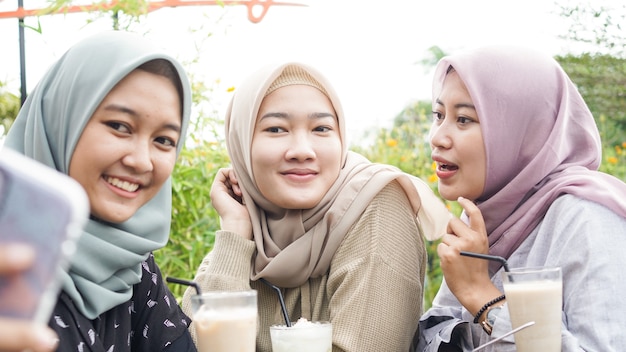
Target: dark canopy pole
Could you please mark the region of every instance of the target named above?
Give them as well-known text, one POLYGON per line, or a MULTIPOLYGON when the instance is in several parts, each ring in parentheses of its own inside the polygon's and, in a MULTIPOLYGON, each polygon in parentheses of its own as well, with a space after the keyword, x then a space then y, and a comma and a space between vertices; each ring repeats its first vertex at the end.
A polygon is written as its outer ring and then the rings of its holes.
MULTIPOLYGON (((19 47, 21 80, 20 94, 21 96, 21 105, 23 105, 26 99, 27 94, 26 81, 25 49, 24 26, 24 18, 18 18, 19 47)), ((23 8, 23 0, 18 0, 18 8, 23 8)))

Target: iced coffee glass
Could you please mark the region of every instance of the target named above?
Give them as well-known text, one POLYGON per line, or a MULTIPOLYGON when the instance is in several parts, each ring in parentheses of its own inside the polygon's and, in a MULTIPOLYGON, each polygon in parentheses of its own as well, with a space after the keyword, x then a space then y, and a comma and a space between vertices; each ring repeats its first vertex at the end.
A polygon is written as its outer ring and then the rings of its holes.
POLYGON ((513 329, 533 320, 535 324, 519 332, 515 333, 514 337, 516 346, 518 352, 561 352, 561 322, 562 300, 562 277, 560 268, 518 268, 503 273, 503 284, 513 329))
POLYGON ((197 337, 197 347, 199 352, 255 352, 256 348, 257 314, 257 290, 246 290, 244 291, 218 291, 206 292, 199 295, 192 296, 191 300, 192 306, 193 322, 197 337))
POLYGON ((271 325, 270 330, 272 349, 273 352, 330 352, 332 349, 332 324, 329 322, 312 322, 304 319, 300 319, 296 322, 291 324, 291 328, 284 325, 271 325))

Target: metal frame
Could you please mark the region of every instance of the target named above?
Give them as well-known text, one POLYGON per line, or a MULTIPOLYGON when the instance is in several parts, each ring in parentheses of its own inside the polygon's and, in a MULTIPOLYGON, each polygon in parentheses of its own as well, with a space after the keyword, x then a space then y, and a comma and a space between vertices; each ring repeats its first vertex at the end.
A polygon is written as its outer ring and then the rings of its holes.
MULTIPOLYGON (((76 5, 64 7, 54 11, 47 11, 47 9, 24 9, 23 0, 18 0, 18 6, 17 10, 13 11, 0 12, 0 19, 13 18, 18 18, 18 23, 20 63, 20 84, 21 104, 23 104, 27 96, 26 83, 25 50, 24 27, 24 17, 83 12, 106 11, 114 7, 119 2, 115 0, 105 3, 86 5, 76 5)), ((253 23, 259 23, 264 17, 271 6, 307 6, 304 4, 268 0, 175 0, 162 0, 148 3, 147 13, 155 11, 165 7, 196 6, 227 5, 243 5, 247 7, 248 19, 253 23), (254 10, 258 8, 262 8, 261 14, 255 17, 254 10)))

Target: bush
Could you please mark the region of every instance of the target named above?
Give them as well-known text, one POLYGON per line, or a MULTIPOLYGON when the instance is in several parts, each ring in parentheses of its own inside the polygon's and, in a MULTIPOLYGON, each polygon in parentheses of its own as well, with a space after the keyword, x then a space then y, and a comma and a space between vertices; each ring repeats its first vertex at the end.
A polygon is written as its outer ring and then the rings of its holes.
MULTIPOLYGON (((210 190, 213 179, 220 168, 229 165, 228 157, 223 143, 211 142, 203 142, 191 148, 186 148, 182 151, 172 177, 172 220, 170 241, 167 246, 155 252, 155 258, 161 269, 163 276, 170 276, 188 280, 192 280, 204 256, 212 249, 215 233, 219 228, 219 217, 210 203, 210 190)), ((180 300, 186 287, 178 285, 169 285, 172 292, 180 300)))

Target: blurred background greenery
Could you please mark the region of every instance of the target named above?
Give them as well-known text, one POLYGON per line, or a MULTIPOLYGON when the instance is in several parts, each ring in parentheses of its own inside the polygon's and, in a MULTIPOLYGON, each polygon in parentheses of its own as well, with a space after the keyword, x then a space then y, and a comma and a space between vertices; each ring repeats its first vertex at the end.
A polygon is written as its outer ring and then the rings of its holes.
MULTIPOLYGON (((223 139, 223 118, 210 107, 212 88, 193 75, 194 70, 189 69, 193 90, 194 115, 198 115, 190 129, 190 141, 181 154, 173 175, 173 204, 171 237, 167 246, 154 254, 164 276, 192 279, 202 259, 212 248, 215 233, 219 228, 219 219, 211 204, 209 193, 213 178, 218 169, 230 165, 223 139)), ((571 20, 570 30, 562 35, 569 40, 595 44, 598 51, 556 57, 578 87, 595 117, 603 140, 603 157, 601 170, 626 181, 626 60, 624 52, 626 41, 620 26, 624 21, 624 5, 617 10, 587 6, 562 7, 560 16, 571 20), (590 33, 587 37, 581 33, 590 33)), ((409 104, 395 119, 392 126, 375 129, 351 145, 351 149, 364 155, 374 162, 391 164, 426 181, 437 193, 437 183, 427 139, 431 118, 431 105, 429 101, 417 101, 409 104)), ((441 283, 442 276, 436 251, 437 242, 426 241, 428 252, 427 286, 424 297, 425 307, 428 308, 441 283)), ((19 109, 20 98, 0 81, 0 130, 7 132, 19 109)), ((140 19, 143 14, 140 0, 128 0, 119 2, 128 5, 105 11, 113 20, 113 27, 120 30, 120 17, 126 22, 140 19)), ((441 48, 433 47, 421 63, 426 67, 432 67, 445 53, 441 48)), ((185 287, 171 285, 172 292, 180 300, 185 287)), ((71 4, 70 0, 58 0, 50 4, 55 9, 71 4)), ((446 202, 449 208, 457 216, 461 210, 455 202, 446 202)))

